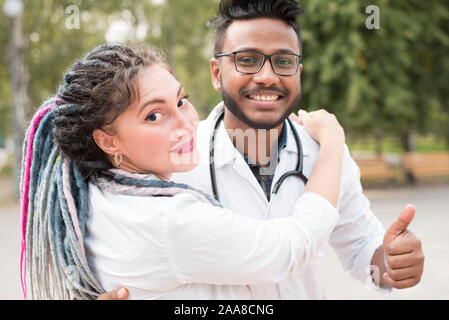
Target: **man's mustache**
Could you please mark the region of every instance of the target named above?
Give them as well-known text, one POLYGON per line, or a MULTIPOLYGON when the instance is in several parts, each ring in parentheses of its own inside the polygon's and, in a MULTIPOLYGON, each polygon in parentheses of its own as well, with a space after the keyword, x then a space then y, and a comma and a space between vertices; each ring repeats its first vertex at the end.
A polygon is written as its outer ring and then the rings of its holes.
POLYGON ((241 90, 241 95, 247 96, 252 94, 265 93, 268 91, 271 93, 275 92, 284 97, 289 95, 289 92, 286 91, 278 88, 276 86, 273 86, 269 87, 258 87, 251 89, 245 90, 241 90))

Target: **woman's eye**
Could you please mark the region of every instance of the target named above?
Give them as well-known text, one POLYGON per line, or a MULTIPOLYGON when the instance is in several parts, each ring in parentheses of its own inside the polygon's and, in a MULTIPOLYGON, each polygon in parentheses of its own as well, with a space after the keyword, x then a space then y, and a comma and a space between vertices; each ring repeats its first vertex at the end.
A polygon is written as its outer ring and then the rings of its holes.
POLYGON ((161 113, 157 112, 152 112, 154 113, 151 113, 147 116, 145 120, 152 122, 158 121, 162 117, 161 113))
POLYGON ((183 96, 185 97, 182 97, 179 101, 177 105, 179 107, 183 106, 185 104, 185 100, 189 97, 187 96, 183 96))

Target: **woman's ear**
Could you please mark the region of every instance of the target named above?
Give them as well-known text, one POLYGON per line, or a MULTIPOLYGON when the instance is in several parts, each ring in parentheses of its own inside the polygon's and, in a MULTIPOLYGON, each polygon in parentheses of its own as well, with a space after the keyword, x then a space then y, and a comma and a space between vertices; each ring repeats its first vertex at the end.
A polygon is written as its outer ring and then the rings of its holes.
POLYGON ((220 67, 220 63, 217 58, 213 58, 210 60, 211 76, 212 84, 215 89, 215 90, 219 91, 221 90, 221 86, 220 67))
POLYGON ((93 133, 93 136, 94 140, 100 149, 104 151, 106 153, 113 156, 118 152, 119 152, 119 148, 116 146, 114 136, 110 135, 104 131, 100 129, 95 129, 93 133))

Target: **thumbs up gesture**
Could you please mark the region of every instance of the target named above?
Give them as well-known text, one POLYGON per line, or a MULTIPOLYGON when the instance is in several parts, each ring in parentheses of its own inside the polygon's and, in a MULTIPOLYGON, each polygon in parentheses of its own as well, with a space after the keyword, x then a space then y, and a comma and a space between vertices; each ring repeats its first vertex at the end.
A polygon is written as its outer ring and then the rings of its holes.
POLYGON ((411 287, 419 283, 423 272, 424 262, 424 256, 422 251, 421 242, 412 232, 407 229, 408 225, 412 222, 416 210, 413 205, 407 205, 398 218, 389 228, 384 235, 383 244, 384 252, 386 256, 387 272, 383 275, 385 283, 395 288, 400 289, 411 287))

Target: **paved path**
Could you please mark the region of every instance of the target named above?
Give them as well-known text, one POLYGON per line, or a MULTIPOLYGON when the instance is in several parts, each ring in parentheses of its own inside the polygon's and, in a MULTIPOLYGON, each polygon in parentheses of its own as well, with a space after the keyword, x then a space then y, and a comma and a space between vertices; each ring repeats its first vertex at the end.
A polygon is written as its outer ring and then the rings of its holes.
MULTIPOLYGON (((322 274, 323 285, 328 299, 449 299, 449 251, 447 247, 449 243, 449 184, 434 186, 423 186, 385 190, 369 190, 365 193, 371 201, 373 210, 385 226, 390 225, 397 217, 404 205, 411 202, 417 207, 417 213, 410 227, 413 232, 423 241, 423 249, 426 257, 424 274, 421 283, 414 288, 403 290, 395 290, 390 294, 377 293, 351 278, 342 268, 333 250, 328 249, 323 263, 322 274)), ((9 183, 0 181, 0 299, 22 299, 19 273, 20 227, 19 208, 10 201, 5 201, 5 192, 7 193, 9 183)))
POLYGON ((8 205, 8 206, 0 208, 0 256, 2 257, 0 261, 0 299, 21 299, 23 298, 20 282, 19 268, 20 250, 20 219, 18 206, 14 206, 8 205))
POLYGON ((328 248, 324 261, 322 271, 323 284, 328 299, 449 299, 449 184, 435 186, 421 186, 387 190, 369 190, 365 193, 371 201, 372 209, 386 228, 395 221, 404 206, 409 203, 415 204, 417 211, 415 217, 409 228, 422 240, 425 257, 425 263, 423 276, 421 282, 415 287, 403 290, 395 290, 390 294, 383 294, 367 288, 362 283, 355 281, 343 269, 336 255, 332 249, 328 248))

